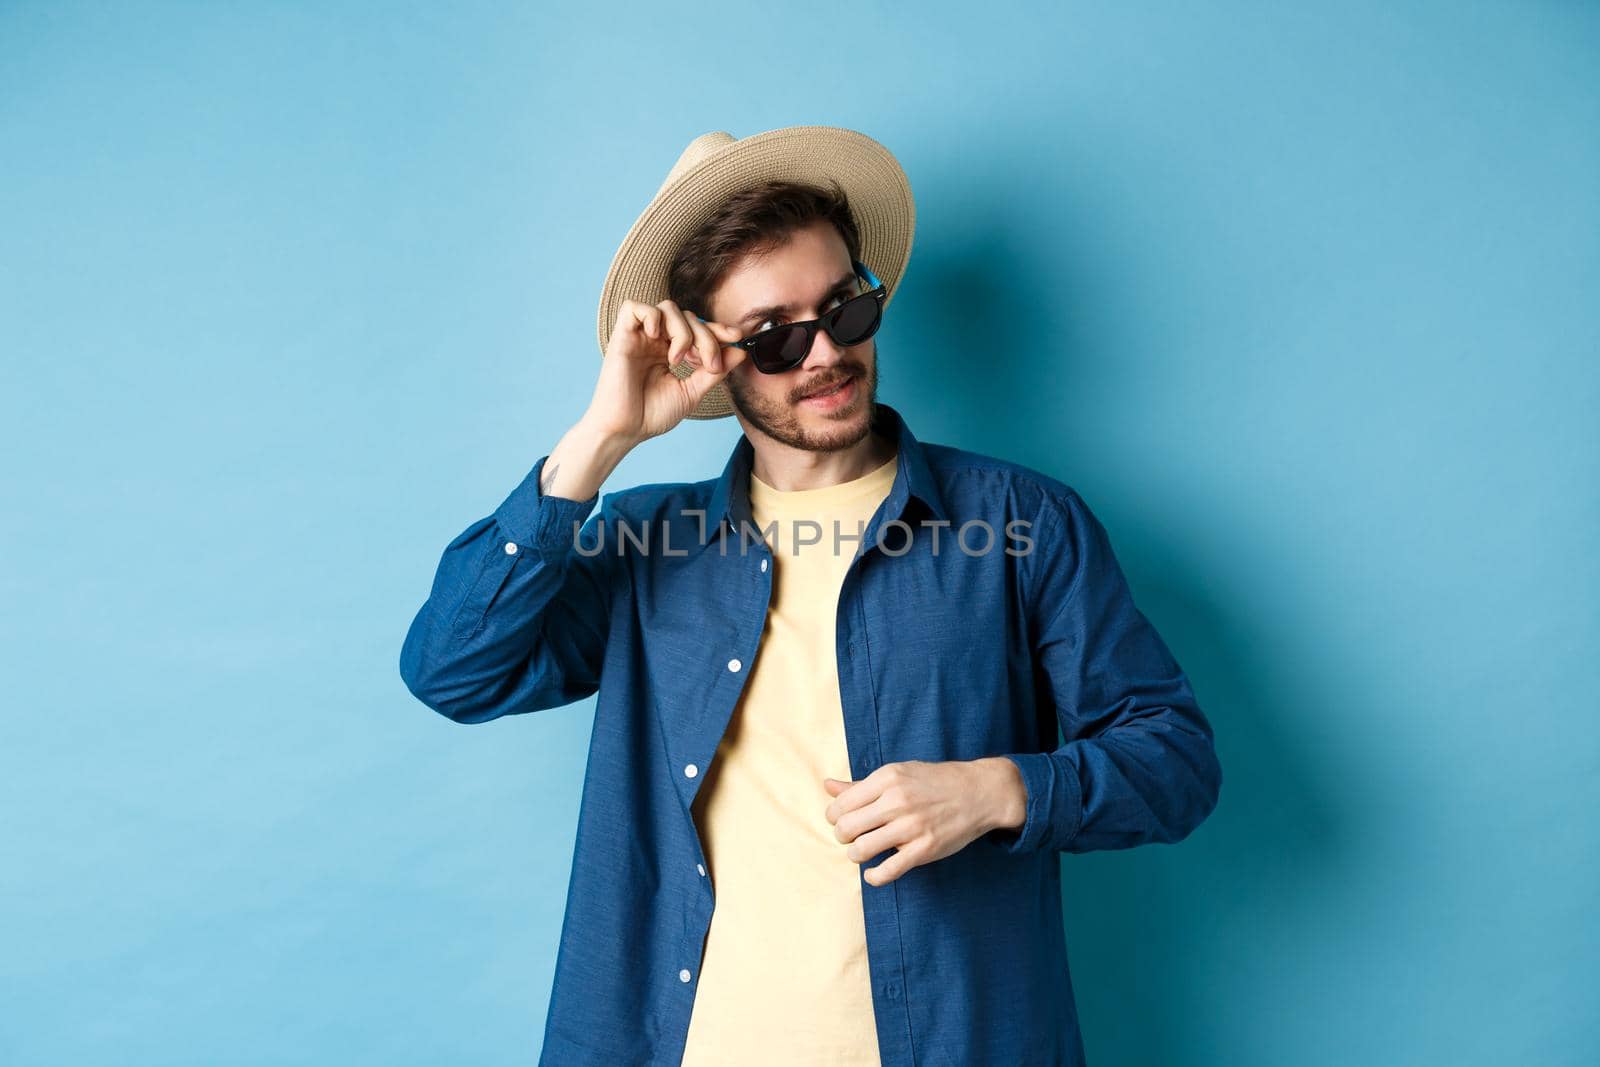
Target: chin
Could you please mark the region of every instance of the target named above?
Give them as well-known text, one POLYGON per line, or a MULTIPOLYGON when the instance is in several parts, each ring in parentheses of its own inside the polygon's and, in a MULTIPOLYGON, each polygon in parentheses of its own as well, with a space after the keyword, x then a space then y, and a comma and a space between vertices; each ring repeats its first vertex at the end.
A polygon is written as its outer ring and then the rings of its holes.
POLYGON ((796 412, 796 424, 800 434, 814 450, 829 451, 852 446, 866 436, 871 426, 871 405, 858 397, 848 408, 826 414, 801 411, 796 412))

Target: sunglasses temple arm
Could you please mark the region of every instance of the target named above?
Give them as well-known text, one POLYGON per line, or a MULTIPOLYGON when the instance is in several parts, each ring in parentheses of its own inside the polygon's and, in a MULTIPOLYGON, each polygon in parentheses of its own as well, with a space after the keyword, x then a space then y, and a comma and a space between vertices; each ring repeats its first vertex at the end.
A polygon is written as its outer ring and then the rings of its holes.
POLYGON ((883 285, 877 277, 863 261, 855 260, 854 265, 860 275, 865 278, 870 288, 875 289, 883 285))

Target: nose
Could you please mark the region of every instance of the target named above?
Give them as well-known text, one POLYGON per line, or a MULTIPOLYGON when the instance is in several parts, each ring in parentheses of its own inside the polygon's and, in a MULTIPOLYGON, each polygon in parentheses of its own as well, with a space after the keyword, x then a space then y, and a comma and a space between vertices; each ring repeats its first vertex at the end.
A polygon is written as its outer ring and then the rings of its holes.
POLYGON ((845 359, 845 350, 836 344, 825 330, 818 329, 806 358, 797 369, 801 371, 803 376, 814 376, 819 372, 825 372, 845 359))

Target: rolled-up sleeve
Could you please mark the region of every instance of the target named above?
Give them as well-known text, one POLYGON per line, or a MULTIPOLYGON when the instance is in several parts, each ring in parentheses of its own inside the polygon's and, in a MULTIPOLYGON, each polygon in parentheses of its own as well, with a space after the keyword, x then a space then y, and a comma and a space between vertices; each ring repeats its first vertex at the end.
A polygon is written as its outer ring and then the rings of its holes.
POLYGON ((1161 636, 1135 603, 1104 527, 1075 490, 1062 495, 1050 494, 1039 518, 1029 630, 1042 685, 1038 699, 1050 702, 1064 742, 1052 751, 1005 753, 1019 768, 1027 795, 1023 826, 996 835, 1010 852, 1044 849, 1083 852, 1180 841, 1216 808, 1222 773, 1214 747, 1212 728, 1199 706, 1189 681, 1161 636))

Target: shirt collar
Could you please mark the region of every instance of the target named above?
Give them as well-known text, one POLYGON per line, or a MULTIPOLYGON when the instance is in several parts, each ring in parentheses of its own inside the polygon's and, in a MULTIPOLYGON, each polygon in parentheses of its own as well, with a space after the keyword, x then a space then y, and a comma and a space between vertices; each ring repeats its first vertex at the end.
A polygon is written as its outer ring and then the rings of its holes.
MULTIPOLYGON (((876 402, 871 425, 896 443, 897 465, 895 478, 884 504, 886 519, 903 518, 910 499, 919 500, 936 519, 949 521, 948 512, 921 446, 898 411, 886 403, 876 402)), ((754 451, 748 437, 742 434, 714 487, 708 508, 702 545, 727 532, 737 533, 741 522, 756 526, 751 512, 748 491, 754 451)))

